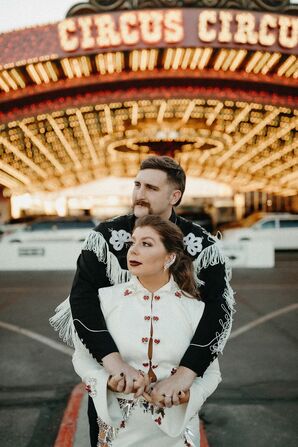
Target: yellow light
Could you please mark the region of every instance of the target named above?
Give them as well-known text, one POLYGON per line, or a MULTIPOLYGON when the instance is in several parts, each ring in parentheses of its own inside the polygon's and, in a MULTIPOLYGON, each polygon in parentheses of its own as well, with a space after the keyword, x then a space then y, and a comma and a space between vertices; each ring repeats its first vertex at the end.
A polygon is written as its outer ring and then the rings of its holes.
POLYGON ((38 139, 24 123, 25 119, 24 121, 19 123, 19 127, 21 128, 24 133, 33 143, 40 151, 53 165, 59 173, 59 174, 63 174, 64 172, 64 168, 61 164, 50 152, 40 139, 38 139))
POLYGON ((296 56, 292 55, 286 59, 286 60, 279 68, 277 72, 278 76, 281 76, 285 74, 285 73, 291 65, 295 63, 296 59, 296 56))
POLYGON ((49 83, 50 81, 49 77, 42 63, 38 63, 35 67, 40 77, 43 81, 45 83, 49 83))
POLYGON ((2 76, 7 83, 13 90, 17 90, 18 88, 17 84, 16 83, 12 77, 9 74, 5 69, 3 72, 2 70, 2 76))
POLYGON ((262 56, 262 52, 258 51, 254 53, 252 57, 248 63, 246 67, 246 72, 249 73, 253 70, 255 66, 261 58, 262 56))
POLYGON ((102 54, 100 54, 96 56, 95 60, 97 69, 102 75, 106 74, 106 69, 104 57, 102 54))
POLYGON ((174 59, 172 63, 172 69, 176 70, 178 69, 182 59, 184 50, 181 48, 177 48, 175 51, 174 59))
POLYGON ((267 74, 270 69, 276 64, 281 57, 281 53, 275 53, 273 54, 272 54, 269 60, 263 68, 262 67, 261 73, 265 75, 266 74, 267 74))
POLYGON ((293 73, 294 75, 294 73, 298 67, 298 61, 296 61, 296 63, 291 66, 286 72, 286 74, 285 72, 286 77, 290 77, 293 73))
POLYGON ((228 52, 226 49, 221 49, 215 61, 214 66, 214 70, 219 71, 222 66, 223 62, 226 60, 228 52))
POLYGON ((198 68, 201 70, 205 68, 205 67, 208 63, 210 59, 213 52, 213 49, 211 48, 205 48, 203 51, 203 53, 201 59, 198 64, 198 68))
POLYGON ((55 68, 54 64, 49 61, 48 60, 45 64, 46 68, 48 70, 48 74, 55 83, 58 79, 54 66, 55 68))
POLYGON ((140 53, 140 63, 139 67, 141 71, 145 71, 147 68, 148 55, 148 51, 146 49, 142 49, 140 53))
POLYGON ((232 63, 231 62, 230 70, 234 72, 239 66, 240 65, 247 54, 247 50, 239 50, 238 49, 237 54, 232 63))
POLYGON ((230 66, 234 59, 237 54, 237 51, 233 49, 228 51, 230 52, 229 53, 222 65, 222 69, 223 71, 227 71, 230 67, 230 66))
POLYGON ((77 58, 73 58, 71 61, 72 68, 74 73, 77 78, 82 77, 82 72, 79 60, 77 58))
POLYGON ((21 88, 25 88, 26 85, 20 73, 14 68, 11 70, 11 74, 14 78, 21 88))
POLYGON ((199 48, 196 48, 192 57, 192 59, 190 65, 190 69, 195 70, 197 68, 198 64, 198 62, 203 52, 203 49, 199 48))
POLYGON ((65 75, 66 76, 70 79, 73 79, 74 77, 74 75, 69 59, 67 58, 61 60, 61 64, 65 75))
POLYGON ((40 85, 42 82, 39 75, 36 70, 33 64, 29 64, 26 68, 27 71, 32 80, 37 84, 40 85))
POLYGON ((262 56, 261 58, 256 64, 253 69, 253 72, 256 74, 258 74, 260 71, 268 61, 270 59, 271 55, 269 52, 265 52, 262 56))
POLYGON ((168 48, 166 51, 165 61, 164 64, 164 68, 165 70, 169 70, 171 65, 173 56, 174 54, 174 50, 172 48, 168 48))
POLYGON ((10 90, 9 86, 8 86, 2 78, 0 75, 0 86, 5 92, 9 92, 10 90))
POLYGON ((188 67, 189 63, 192 53, 192 49, 188 48, 185 51, 182 62, 181 63, 181 67, 182 69, 186 69, 188 67))

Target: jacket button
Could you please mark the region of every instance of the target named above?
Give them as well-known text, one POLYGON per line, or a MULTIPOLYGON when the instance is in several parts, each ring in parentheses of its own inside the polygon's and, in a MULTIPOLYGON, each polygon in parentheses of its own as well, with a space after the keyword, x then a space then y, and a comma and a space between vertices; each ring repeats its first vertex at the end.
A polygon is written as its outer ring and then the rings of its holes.
POLYGON ((148 320, 146 321, 150 320, 150 316, 144 316, 144 320, 148 320))
POLYGON ((160 342, 160 339, 154 339, 154 343, 157 344, 161 343, 160 342))
POLYGON ((147 337, 143 337, 142 339, 142 343, 147 343, 148 342, 148 338, 147 337))
POLYGON ((153 320, 155 321, 159 321, 159 317, 157 316, 153 316, 153 320))

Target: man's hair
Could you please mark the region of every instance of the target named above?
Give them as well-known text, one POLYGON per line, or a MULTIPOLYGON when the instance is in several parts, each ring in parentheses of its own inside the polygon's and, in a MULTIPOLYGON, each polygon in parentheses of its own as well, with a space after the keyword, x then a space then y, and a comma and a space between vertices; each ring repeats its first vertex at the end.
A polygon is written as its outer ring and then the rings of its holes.
POLYGON ((175 207, 179 205, 182 199, 183 194, 185 190, 186 177, 185 173, 183 169, 173 158, 166 156, 151 156, 144 160, 143 160, 140 166, 140 170, 151 169, 161 170, 167 174, 167 178, 170 183, 179 190, 181 191, 181 197, 175 205, 175 207))

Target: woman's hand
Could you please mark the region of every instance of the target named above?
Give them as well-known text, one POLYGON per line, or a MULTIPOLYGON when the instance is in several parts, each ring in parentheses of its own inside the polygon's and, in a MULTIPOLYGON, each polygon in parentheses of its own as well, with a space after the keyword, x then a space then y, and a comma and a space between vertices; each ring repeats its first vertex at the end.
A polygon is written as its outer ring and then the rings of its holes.
POLYGON ((148 375, 146 375, 141 371, 137 371, 138 375, 136 379, 133 379, 132 385, 132 389, 127 387, 126 378, 125 374, 122 372, 116 375, 110 375, 107 384, 109 390, 116 392, 121 392, 127 394, 134 392, 134 397, 137 398, 141 396, 145 391, 149 384, 149 379, 148 375), (125 390, 128 388, 128 391, 125 390))
MULTIPOLYGON (((128 363, 124 362, 122 358, 119 353, 112 353, 103 358, 103 365, 106 371, 112 376, 117 378, 118 382, 118 386, 122 390, 112 390, 115 391, 122 392, 126 394, 130 393, 135 392, 135 387, 134 383, 143 383, 140 380, 140 372, 136 369, 130 366, 128 363), (123 374, 122 380, 118 379, 121 374, 123 374)), ((143 388, 140 393, 142 394, 143 388)), ((141 389, 142 388, 141 384, 140 385, 141 389)))
POLYGON ((158 395, 155 393, 153 397, 149 395, 150 400, 146 399, 155 406, 163 408, 165 407, 169 408, 173 406, 173 405, 177 406, 185 403, 189 401, 190 394, 189 390, 185 391, 179 391, 178 394, 174 392, 173 396, 162 395, 158 395))
POLYGON ((173 405, 178 405, 185 402, 184 399, 189 399, 189 390, 196 376, 194 372, 188 368, 184 367, 179 367, 175 374, 166 379, 160 381, 155 384, 150 394, 152 400, 154 404, 158 405, 158 402, 161 402, 165 406, 169 408, 173 405))
POLYGON ((107 384, 108 389, 115 392, 123 392, 123 391, 125 388, 125 382, 123 373, 120 374, 112 376, 109 376, 107 384))

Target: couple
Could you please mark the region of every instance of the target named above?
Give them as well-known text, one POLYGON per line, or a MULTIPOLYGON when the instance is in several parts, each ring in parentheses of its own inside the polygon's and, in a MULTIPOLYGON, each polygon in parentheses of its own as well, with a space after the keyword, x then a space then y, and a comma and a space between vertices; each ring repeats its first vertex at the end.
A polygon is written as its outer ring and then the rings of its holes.
POLYGON ((172 158, 153 156, 143 161, 135 181, 133 196, 133 214, 120 217, 102 223, 91 232, 85 243, 80 256, 70 296, 71 314, 67 301, 60 305, 51 322, 66 342, 73 340, 76 349, 73 360, 76 371, 87 384, 90 396, 88 412, 92 447, 110 445, 114 447, 136 445, 168 446, 198 445, 198 420, 195 416, 203 402, 214 390, 221 379, 216 358, 223 349, 231 329, 234 299, 229 283, 230 273, 214 239, 200 227, 176 215, 173 208, 180 203, 185 187, 185 172, 172 158), (128 249, 133 234, 132 246, 128 249), (187 256, 182 253, 183 246, 187 256))

